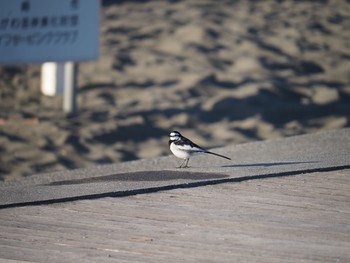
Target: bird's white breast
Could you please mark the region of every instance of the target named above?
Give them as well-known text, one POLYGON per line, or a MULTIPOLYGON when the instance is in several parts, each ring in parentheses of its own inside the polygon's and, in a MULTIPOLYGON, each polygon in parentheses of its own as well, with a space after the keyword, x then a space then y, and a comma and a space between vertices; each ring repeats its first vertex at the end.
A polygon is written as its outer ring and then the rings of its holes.
POLYGON ((170 145, 170 149, 175 156, 179 158, 185 159, 189 158, 191 154, 188 151, 179 149, 174 143, 171 143, 170 145))

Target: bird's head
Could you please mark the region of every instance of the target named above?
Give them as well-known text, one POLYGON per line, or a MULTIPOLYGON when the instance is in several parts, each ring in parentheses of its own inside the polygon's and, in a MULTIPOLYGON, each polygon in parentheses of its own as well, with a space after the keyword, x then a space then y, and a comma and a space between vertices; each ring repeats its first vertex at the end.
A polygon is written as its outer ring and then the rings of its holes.
POLYGON ((177 131, 172 131, 169 136, 169 140, 170 142, 177 141, 181 139, 181 134, 177 131))

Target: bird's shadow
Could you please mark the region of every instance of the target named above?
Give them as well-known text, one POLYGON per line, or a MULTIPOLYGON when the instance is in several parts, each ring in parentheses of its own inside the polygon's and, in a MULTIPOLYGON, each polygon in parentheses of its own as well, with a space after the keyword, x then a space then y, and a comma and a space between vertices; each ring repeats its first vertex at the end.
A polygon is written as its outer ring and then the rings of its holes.
POLYGON ((47 184, 48 186, 71 185, 83 184, 92 183, 102 183, 116 181, 166 181, 183 179, 194 180, 200 180, 221 179, 229 177, 228 175, 218 173, 214 173, 196 172, 180 169, 176 170, 149 171, 144 171, 128 173, 113 174, 111 175, 94 177, 78 179, 74 179, 54 182, 47 184))
MULTIPOLYGON (((169 170, 155 171, 144 171, 129 173, 124 173, 93 177, 52 182, 48 184, 49 186, 86 184, 93 183, 103 183, 117 181, 140 181, 138 182, 147 181, 167 181, 183 179, 186 180, 197 180, 195 181, 206 180, 222 179, 230 177, 228 175, 217 173, 200 172, 188 170, 188 169, 196 167, 191 167, 184 169, 169 170)), ((262 163, 242 164, 224 165, 220 167, 229 167, 233 168, 238 167, 267 167, 285 165, 290 165, 310 163, 315 163, 313 162, 275 162, 271 163, 262 163)))
MULTIPOLYGON (((211 180, 228 178, 230 176, 223 174, 219 173, 197 172, 186 169, 179 169, 175 170, 147 171, 127 173, 114 174, 110 175, 94 177, 77 179, 66 180, 48 183, 47 186, 73 185, 93 183, 103 183, 117 181, 166 181, 183 179, 190 180, 211 180)), ((240 168, 245 167, 266 167, 286 165, 290 165, 312 163, 317 163, 315 162, 276 162, 272 163, 261 163, 243 164, 225 165, 220 167, 240 168)))

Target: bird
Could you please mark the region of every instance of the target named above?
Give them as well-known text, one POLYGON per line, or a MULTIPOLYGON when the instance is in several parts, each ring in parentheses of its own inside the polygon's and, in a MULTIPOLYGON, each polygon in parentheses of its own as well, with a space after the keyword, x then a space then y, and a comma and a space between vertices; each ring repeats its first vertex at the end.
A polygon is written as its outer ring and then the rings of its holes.
POLYGON ((177 157, 183 159, 183 161, 178 168, 185 168, 189 167, 188 164, 190 157, 194 155, 195 154, 201 153, 205 153, 231 160, 229 157, 215 153, 209 151, 199 146, 187 138, 183 136, 180 132, 176 131, 172 131, 169 136, 169 146, 172 153, 177 157))

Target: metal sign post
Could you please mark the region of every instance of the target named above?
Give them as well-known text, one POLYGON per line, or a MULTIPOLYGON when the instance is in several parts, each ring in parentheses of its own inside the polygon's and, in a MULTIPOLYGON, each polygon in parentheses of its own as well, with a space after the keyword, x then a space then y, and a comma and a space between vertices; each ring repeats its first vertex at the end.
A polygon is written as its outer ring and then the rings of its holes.
POLYGON ((63 84, 64 76, 64 63, 47 62, 41 65, 41 91, 44 95, 49 96, 54 96, 58 94, 63 94, 64 82, 63 84))
POLYGON ((76 63, 72 62, 66 62, 64 66, 64 90, 63 105, 63 109, 65 113, 70 114, 74 114, 76 111, 76 91, 77 75, 77 71, 78 67, 76 63))

